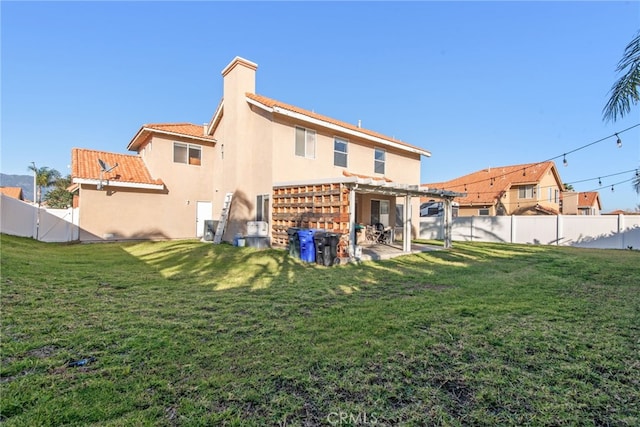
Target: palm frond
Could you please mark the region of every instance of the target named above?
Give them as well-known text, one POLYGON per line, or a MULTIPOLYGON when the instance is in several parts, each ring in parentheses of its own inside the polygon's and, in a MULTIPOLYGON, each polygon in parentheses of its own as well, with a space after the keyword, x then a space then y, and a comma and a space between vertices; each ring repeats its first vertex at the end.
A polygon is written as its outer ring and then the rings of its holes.
POLYGON ((638 88, 640 85, 640 31, 635 37, 626 47, 622 58, 619 62, 616 71, 624 73, 612 87, 610 91, 610 97, 603 110, 603 118, 606 122, 615 121, 630 112, 632 105, 637 104, 640 99, 640 95, 638 88))

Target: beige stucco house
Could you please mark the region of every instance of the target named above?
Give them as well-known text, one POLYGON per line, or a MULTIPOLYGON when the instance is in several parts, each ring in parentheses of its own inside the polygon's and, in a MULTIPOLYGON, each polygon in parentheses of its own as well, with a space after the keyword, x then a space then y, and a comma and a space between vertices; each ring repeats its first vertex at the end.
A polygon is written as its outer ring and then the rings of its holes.
POLYGON ((566 191, 561 194, 561 210, 563 215, 600 215, 602 208, 598 191, 582 192, 566 191))
POLYGON ((72 157, 72 176, 80 213, 81 240, 160 238, 191 238, 203 235, 203 220, 219 220, 226 193, 234 194, 223 239, 231 242, 237 233, 246 234, 246 222, 258 220, 268 222, 271 241, 277 245, 287 244, 287 228, 294 226, 327 229, 347 236, 353 244, 356 240, 354 223, 391 225, 402 224, 401 231, 406 243, 416 234, 417 222, 412 225, 411 218, 418 218, 419 198, 430 194, 427 189, 419 188, 421 156, 430 157, 429 151, 391 137, 256 94, 255 81, 257 64, 237 56, 222 72, 223 96, 209 123, 203 126, 191 124, 155 124, 142 126, 127 146, 136 156, 74 149, 72 157))
MULTIPOLYGON (((441 188, 466 194, 453 200, 459 204, 458 216, 465 216, 530 215, 556 215, 560 213, 560 197, 564 187, 554 162, 546 162, 494 167, 488 168, 444 182, 423 184, 425 188, 434 189, 441 188)), ((421 202, 425 203, 430 200, 424 196, 421 202)))

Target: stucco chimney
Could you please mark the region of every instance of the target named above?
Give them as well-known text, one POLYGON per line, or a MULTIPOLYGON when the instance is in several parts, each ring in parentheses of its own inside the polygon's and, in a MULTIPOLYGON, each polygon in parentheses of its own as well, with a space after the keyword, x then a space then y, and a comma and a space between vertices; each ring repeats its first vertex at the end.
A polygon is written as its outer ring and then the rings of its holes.
POLYGON ((222 70, 222 74, 224 81, 224 93, 225 103, 230 94, 242 95, 243 99, 246 92, 255 93, 255 73, 257 69, 257 64, 237 56, 222 70))

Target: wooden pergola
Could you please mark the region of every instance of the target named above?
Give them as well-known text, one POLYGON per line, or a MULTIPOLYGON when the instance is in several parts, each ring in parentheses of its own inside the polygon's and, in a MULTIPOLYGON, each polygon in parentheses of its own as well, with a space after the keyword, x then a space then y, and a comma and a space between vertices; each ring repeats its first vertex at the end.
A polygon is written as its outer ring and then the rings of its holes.
POLYGON ((349 233, 349 243, 355 253, 356 238, 354 225, 356 221, 355 212, 356 194, 364 193, 398 197, 404 197, 403 232, 403 251, 409 253, 411 249, 411 239, 412 217, 411 201, 413 197, 427 197, 443 199, 444 204, 444 248, 451 248, 452 202, 454 198, 463 196, 467 194, 437 189, 431 189, 415 185, 403 184, 368 178, 350 176, 345 178, 308 181, 276 183, 273 188, 272 211, 272 243, 283 246, 288 242, 287 230, 291 227, 316 228, 343 234, 349 233))

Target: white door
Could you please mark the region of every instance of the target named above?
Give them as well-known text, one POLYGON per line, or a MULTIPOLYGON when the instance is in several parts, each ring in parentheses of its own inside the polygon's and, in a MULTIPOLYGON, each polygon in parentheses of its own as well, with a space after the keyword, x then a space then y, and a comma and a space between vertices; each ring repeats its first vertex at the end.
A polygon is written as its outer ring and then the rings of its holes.
POLYGON ((204 237, 204 232, 205 220, 212 220, 212 202, 206 201, 197 201, 196 218, 196 237, 204 237))

